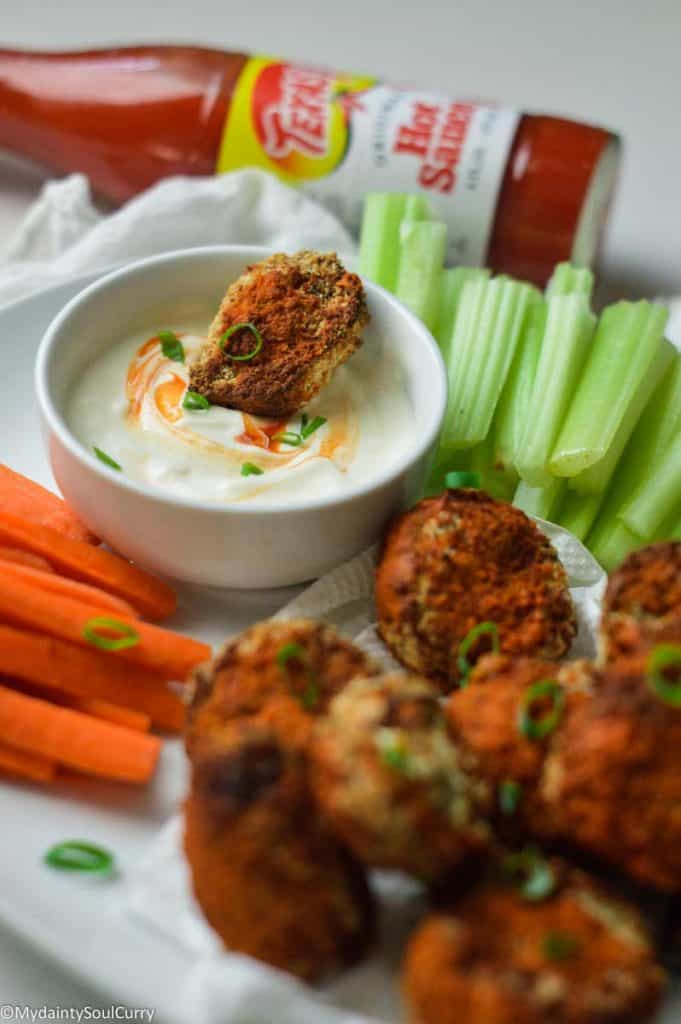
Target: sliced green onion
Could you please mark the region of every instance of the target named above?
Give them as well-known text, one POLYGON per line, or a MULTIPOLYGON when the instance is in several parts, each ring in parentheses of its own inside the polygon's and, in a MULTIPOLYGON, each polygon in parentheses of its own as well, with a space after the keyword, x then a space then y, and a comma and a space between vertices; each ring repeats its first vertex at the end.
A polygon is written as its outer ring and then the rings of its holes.
POLYGON ((294 660, 298 661, 302 664, 305 664, 307 652, 303 646, 297 643, 290 642, 283 645, 278 651, 276 655, 276 659, 277 663, 280 668, 286 668, 289 661, 294 660))
POLYGON ((244 477, 255 475, 263 475, 264 471, 261 467, 251 462, 246 462, 241 465, 240 475, 244 477))
POLYGON ((257 327, 252 322, 242 322, 234 325, 227 329, 222 335, 219 341, 219 346, 228 357, 236 361, 250 361, 259 353, 263 346, 263 338, 257 327), (252 350, 242 355, 233 354, 227 350, 226 345, 230 338, 237 332, 242 330, 247 330, 251 332, 255 339, 255 344, 252 350))
POLYGON ((111 872, 114 866, 114 856, 107 850, 94 844, 78 840, 72 840, 55 845, 44 854, 44 862, 51 867, 59 870, 70 871, 76 871, 102 874, 111 872))
POLYGON ((400 225, 399 264, 395 294, 431 331, 435 328, 439 313, 440 291, 446 245, 446 225, 440 222, 405 218, 400 225))
POLYGON ((283 672, 288 673, 289 662, 294 661, 298 662, 305 672, 307 680, 306 686, 299 698, 305 709, 310 710, 317 704, 320 695, 315 673, 309 665, 307 652, 303 646, 294 642, 290 642, 283 645, 276 654, 276 661, 279 667, 283 672))
POLYGON ((158 332, 158 337, 161 342, 161 349, 164 357, 170 360, 181 363, 185 363, 185 351, 182 342, 174 332, 165 330, 158 332))
POLYGON ((565 691, 559 683, 551 679, 544 679, 536 682, 528 686, 523 697, 518 714, 518 729, 521 734, 531 741, 539 741, 553 732, 561 720, 565 704, 565 691), (535 708, 548 698, 551 700, 551 710, 538 719, 534 717, 535 708))
POLYGON ((409 759, 407 754, 401 749, 396 747, 392 748, 386 748, 381 751, 381 758, 384 764, 396 771, 401 773, 405 773, 408 765, 409 759))
POLYGON ((295 447, 301 446, 303 441, 302 434, 290 431, 286 431, 276 435, 273 439, 276 442, 283 443, 295 447))
POLYGON ((310 710, 315 707, 319 699, 319 691, 317 686, 310 678, 300 698, 304 708, 310 710))
POLYGON ((100 448, 94 446, 93 450, 97 458, 105 465, 117 471, 122 471, 122 466, 115 460, 100 448))
POLYGON ((302 439, 305 440, 319 429, 326 424, 327 420, 325 417, 319 416, 314 417, 311 421, 307 422, 307 415, 303 414, 305 422, 303 422, 303 418, 301 416, 301 429, 300 434, 302 439))
POLYGON ((584 368, 550 458, 549 469, 555 475, 572 477, 603 459, 613 443, 627 412, 652 364, 660 344, 668 315, 664 307, 644 301, 634 303, 623 301, 608 307, 600 317, 584 368))
POLYGON ((550 864, 535 847, 528 847, 523 850, 509 855, 505 858, 502 864, 502 872, 508 883, 514 887, 522 898, 530 902, 539 902, 545 900, 554 892, 556 885, 555 874, 550 864))
POLYGON ((92 618, 86 623, 83 629, 83 637, 91 644, 103 650, 116 651, 127 649, 136 646, 140 639, 139 634, 132 625, 110 617, 102 616, 92 618), (111 637, 110 633, 117 634, 111 637))
POLYGON ((210 409, 211 405, 210 401, 198 392, 187 390, 182 403, 184 409, 192 411, 204 411, 210 409))
POLYGON ((681 707, 681 646, 674 644, 658 644, 651 652, 646 663, 646 682, 655 695, 665 703, 673 707, 681 707), (669 668, 673 668, 678 670, 676 674, 677 678, 673 680, 666 677, 665 670, 669 668))
POLYGON ((553 961, 563 961, 575 957, 580 952, 580 944, 578 939, 570 933, 554 931, 546 934, 542 942, 542 949, 546 958, 553 961))
POLYGON ((546 486, 552 479, 548 464, 588 355, 595 319, 583 294, 557 295, 548 301, 547 318, 523 434, 518 449, 516 467, 521 477, 534 487, 546 486))
POLYGON ((523 795, 523 789, 522 785, 514 780, 504 780, 499 784, 498 793, 498 797, 499 807, 502 813, 507 816, 512 816, 518 808, 523 795))
POLYGON ((447 489, 471 488, 480 489, 480 476, 477 472, 461 471, 454 471, 446 474, 445 481, 445 485, 447 489))
POLYGON ((460 685, 464 686, 473 666, 469 663, 467 655, 480 636, 490 635, 491 639, 491 649, 495 654, 500 652, 500 643, 498 627, 494 622, 486 621, 478 624, 470 630, 466 637, 462 640, 458 650, 457 667, 460 678, 460 685))

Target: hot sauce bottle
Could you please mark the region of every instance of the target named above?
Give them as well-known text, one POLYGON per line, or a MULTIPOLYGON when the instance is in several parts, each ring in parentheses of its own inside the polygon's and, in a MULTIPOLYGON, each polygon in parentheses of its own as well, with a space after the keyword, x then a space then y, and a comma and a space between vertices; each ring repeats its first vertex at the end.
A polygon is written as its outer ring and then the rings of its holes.
POLYGON ((321 70, 275 59, 194 47, 142 46, 66 53, 0 52, 0 148, 27 157, 58 173, 83 171, 101 196, 120 203, 170 174, 205 175, 251 166, 263 168, 320 200, 354 230, 359 226, 363 196, 368 190, 424 192, 435 214, 449 225, 451 263, 481 264, 543 285, 556 262, 569 259, 585 265, 593 261, 614 187, 619 160, 619 141, 604 129, 554 117, 521 113, 499 106, 386 85, 370 77, 321 70))

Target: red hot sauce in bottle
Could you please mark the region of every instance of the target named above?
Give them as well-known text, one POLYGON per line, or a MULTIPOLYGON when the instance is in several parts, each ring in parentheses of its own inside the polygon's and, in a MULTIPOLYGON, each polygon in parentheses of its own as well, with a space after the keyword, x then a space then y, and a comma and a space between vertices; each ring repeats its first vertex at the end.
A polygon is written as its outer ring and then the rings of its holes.
POLYGON ((559 260, 592 263, 614 186, 619 159, 619 140, 604 129, 553 117, 523 114, 502 107, 453 99, 440 94, 393 87, 366 77, 323 71, 275 59, 194 47, 142 46, 69 53, 0 52, 0 146, 60 173, 83 171, 101 196, 120 203, 170 174, 203 175, 250 166, 261 167, 309 193, 337 213, 352 230, 358 228, 363 195, 370 190, 420 191, 428 196, 434 213, 449 224, 449 263, 489 264, 493 269, 543 284, 559 260))

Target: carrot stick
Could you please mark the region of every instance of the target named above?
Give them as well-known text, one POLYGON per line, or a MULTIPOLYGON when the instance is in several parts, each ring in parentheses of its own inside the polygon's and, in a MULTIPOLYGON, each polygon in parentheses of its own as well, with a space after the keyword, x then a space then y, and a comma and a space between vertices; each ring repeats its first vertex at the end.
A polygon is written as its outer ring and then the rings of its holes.
POLYGON ((103 611, 130 617, 138 617, 138 613, 129 603, 98 588, 54 573, 6 562, 0 557, 0 572, 9 578, 13 577, 34 585, 42 590, 98 605, 103 611))
POLYGON ((184 723, 185 709, 181 700, 172 693, 165 682, 147 669, 110 656, 108 652, 82 648, 49 636, 26 632, 0 625, 0 673, 45 688, 49 691, 73 697, 100 700, 134 709, 149 715, 155 724, 171 731, 180 731, 184 723))
MULTIPOLYGON (((40 632, 78 644, 92 650, 94 646, 85 634, 92 629, 92 623, 102 618, 101 608, 65 597, 40 591, 22 581, 5 578, 0 573, 0 621, 40 632)), ((117 616, 116 621, 136 637, 134 645, 118 650, 106 650, 107 658, 129 661, 145 666, 168 679, 184 680, 195 666, 208 658, 211 652, 209 646, 193 639, 135 619, 117 616)))
POLYGON ((8 562, 40 570, 46 573, 54 573, 54 570, 48 561, 42 557, 20 549, 16 548, 0 546, 0 559, 4 562, 8 562))
POLYGON ((0 543, 9 544, 45 558, 63 575, 103 589, 127 601, 151 619, 162 619, 172 614, 176 607, 176 595, 168 585, 109 551, 66 537, 50 527, 33 523, 10 514, 0 512, 0 543))
POLYGON ((137 732, 148 733, 151 727, 151 718, 144 713, 97 699, 85 698, 77 698, 69 701, 69 705, 76 710, 137 732))
POLYGON ((66 537, 88 544, 98 543, 98 539, 82 524, 67 504, 57 495, 0 462, 0 512, 8 513, 31 522, 49 527, 66 537))
POLYGON ((57 761, 84 773, 130 783, 145 783, 153 776, 161 748, 161 740, 89 716, 77 711, 62 707, 0 687, 0 733, 5 741, 24 752, 57 761))
POLYGON ((20 750, 12 748, 3 743, 0 746, 0 772, 17 777, 29 779, 33 781, 50 782, 54 779, 57 766, 55 761, 37 754, 27 754, 20 750))

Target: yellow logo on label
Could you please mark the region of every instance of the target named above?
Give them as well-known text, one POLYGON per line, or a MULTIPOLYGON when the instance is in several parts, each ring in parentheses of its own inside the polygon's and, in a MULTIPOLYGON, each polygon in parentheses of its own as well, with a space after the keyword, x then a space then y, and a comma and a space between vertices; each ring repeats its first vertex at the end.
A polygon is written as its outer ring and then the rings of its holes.
POLYGON ((340 75, 262 58, 256 58, 248 62, 237 84, 224 134, 217 168, 219 172, 246 166, 261 166, 292 182, 327 176, 343 161, 350 139, 353 113, 362 110, 362 92, 374 85, 374 79, 340 75))

